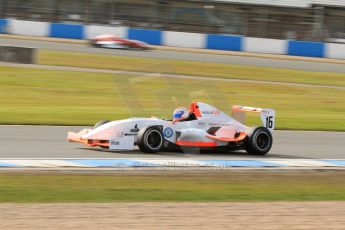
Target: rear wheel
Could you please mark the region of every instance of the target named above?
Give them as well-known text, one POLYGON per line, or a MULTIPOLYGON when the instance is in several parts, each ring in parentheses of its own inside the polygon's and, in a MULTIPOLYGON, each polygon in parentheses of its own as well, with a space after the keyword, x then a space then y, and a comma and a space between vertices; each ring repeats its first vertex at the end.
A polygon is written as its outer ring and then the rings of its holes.
POLYGON ((130 45, 128 47, 129 50, 137 51, 141 51, 145 49, 142 47, 130 45))
POLYGON ((163 147, 164 140, 162 132, 160 128, 159 127, 151 126, 152 127, 148 127, 140 129, 137 135, 137 144, 139 148, 142 152, 149 153, 155 153, 160 151, 163 147))
POLYGON ((255 155, 264 155, 269 152, 272 146, 273 140, 271 132, 266 128, 264 127, 256 127, 248 134, 244 142, 244 147, 247 152, 247 153, 255 155))

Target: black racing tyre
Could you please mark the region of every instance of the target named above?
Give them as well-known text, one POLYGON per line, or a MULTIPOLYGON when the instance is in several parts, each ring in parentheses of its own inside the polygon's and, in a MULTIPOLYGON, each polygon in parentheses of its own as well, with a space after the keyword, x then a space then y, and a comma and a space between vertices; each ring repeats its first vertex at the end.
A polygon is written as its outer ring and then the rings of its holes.
POLYGON ((150 126, 152 127, 147 127, 140 129, 137 135, 137 144, 139 148, 142 152, 149 153, 156 153, 160 151, 163 147, 164 139, 162 132, 160 128, 155 126, 150 126))
POLYGON ((140 47, 128 46, 128 49, 134 51, 140 51, 144 50, 144 49, 140 47))
POLYGON ((94 125, 93 129, 94 129, 100 126, 109 122, 111 121, 108 120, 102 120, 98 122, 94 125))
POLYGON ((244 147, 247 152, 248 153, 254 155, 264 155, 269 152, 272 146, 273 142, 272 134, 271 133, 267 128, 263 127, 256 127, 252 129, 252 130, 247 136, 244 142, 244 147))
POLYGON ((94 47, 100 47, 100 45, 95 43, 96 42, 90 41, 90 45, 94 47))

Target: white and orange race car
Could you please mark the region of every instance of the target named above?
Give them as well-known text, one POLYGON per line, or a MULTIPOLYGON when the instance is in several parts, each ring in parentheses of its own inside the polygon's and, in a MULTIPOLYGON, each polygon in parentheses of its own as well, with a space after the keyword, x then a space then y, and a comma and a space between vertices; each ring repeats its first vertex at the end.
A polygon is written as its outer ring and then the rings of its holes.
POLYGON ((105 48, 118 49, 142 50, 144 50, 150 49, 150 46, 146 43, 142 41, 127 39, 111 34, 102 34, 104 35, 99 35, 94 37, 90 39, 90 43, 92 46, 105 48))
POLYGON ((151 153, 155 153, 160 151, 189 148, 207 148, 244 149, 250 154, 263 155, 269 152, 272 146, 273 141, 271 132, 274 128, 275 124, 275 111, 272 109, 265 109, 242 106, 232 106, 233 117, 230 116, 214 107, 202 102, 194 102, 190 105, 189 112, 189 118, 175 122, 154 117, 150 118, 135 118, 113 121, 100 121, 92 129, 84 129, 78 133, 68 132, 68 141, 73 142, 80 142, 88 146, 108 148, 111 150, 135 150, 137 145, 142 152, 151 153), (259 114, 263 125, 258 127, 249 127, 240 122, 246 112, 254 112, 259 114))

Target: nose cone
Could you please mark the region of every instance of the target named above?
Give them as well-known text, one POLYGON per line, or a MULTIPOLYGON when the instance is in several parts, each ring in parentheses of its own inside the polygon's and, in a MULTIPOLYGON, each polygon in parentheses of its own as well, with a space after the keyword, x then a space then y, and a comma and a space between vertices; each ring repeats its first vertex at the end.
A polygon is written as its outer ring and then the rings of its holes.
POLYGON ((118 125, 116 121, 114 122, 110 122, 100 126, 94 129, 90 130, 90 132, 82 136, 82 138, 87 139, 104 140, 108 140, 115 134, 117 134, 118 130, 118 125))

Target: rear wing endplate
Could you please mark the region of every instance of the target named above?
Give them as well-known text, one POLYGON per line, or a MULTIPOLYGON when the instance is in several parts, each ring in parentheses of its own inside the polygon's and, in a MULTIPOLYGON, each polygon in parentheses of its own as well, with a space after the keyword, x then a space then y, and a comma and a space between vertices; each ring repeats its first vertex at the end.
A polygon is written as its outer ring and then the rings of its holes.
POLYGON ((232 107, 232 115, 234 119, 242 123, 244 123, 245 118, 245 114, 246 112, 259 113, 263 126, 270 130, 271 132, 275 127, 275 111, 274 109, 260 108, 251 107, 247 106, 235 105, 233 106, 232 107))

